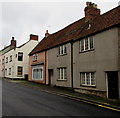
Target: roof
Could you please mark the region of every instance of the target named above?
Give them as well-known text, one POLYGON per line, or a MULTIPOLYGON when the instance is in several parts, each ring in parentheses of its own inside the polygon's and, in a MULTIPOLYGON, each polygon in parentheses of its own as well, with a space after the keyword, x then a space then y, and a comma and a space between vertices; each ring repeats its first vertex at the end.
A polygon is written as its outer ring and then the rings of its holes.
POLYGON ((91 21, 89 22, 90 21, 86 22, 85 19, 85 17, 69 25, 63 29, 55 33, 51 34, 47 37, 44 37, 36 47, 31 51, 29 55, 33 55, 33 54, 41 52, 49 49, 62 44, 65 43, 69 42, 70 41, 75 41, 82 38, 86 37, 105 30, 115 26, 120 25, 120 6, 117 7, 97 17, 91 21), (90 29, 88 29, 89 25, 90 23, 90 29))

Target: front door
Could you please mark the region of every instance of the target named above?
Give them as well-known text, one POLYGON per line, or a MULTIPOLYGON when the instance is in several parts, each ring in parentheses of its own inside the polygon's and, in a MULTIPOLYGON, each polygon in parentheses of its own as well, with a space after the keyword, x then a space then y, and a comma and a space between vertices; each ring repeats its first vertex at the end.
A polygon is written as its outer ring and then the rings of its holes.
POLYGON ((49 69, 48 71, 49 75, 49 84, 47 85, 51 85, 51 83, 53 75, 53 69, 49 69))
POLYGON ((118 99, 119 98, 118 89, 118 72, 116 71, 109 71, 111 72, 107 72, 108 84, 108 97, 112 99, 118 99))

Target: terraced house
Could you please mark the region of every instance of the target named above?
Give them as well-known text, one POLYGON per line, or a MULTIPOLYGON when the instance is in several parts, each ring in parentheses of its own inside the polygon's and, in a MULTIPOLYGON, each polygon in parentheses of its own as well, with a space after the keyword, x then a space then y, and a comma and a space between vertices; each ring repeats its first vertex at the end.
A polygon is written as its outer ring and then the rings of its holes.
MULTIPOLYGON (((100 9, 98 9, 96 4, 87 1, 84 11, 85 13, 85 17, 73 23, 61 30, 55 33, 45 36, 41 42, 34 48, 30 54, 30 60, 36 55, 39 55, 38 60, 36 63, 36 66, 44 67, 42 71, 44 74, 42 75, 45 81, 48 82, 44 84, 49 84, 55 86, 68 87, 74 90, 82 93, 86 93, 93 94, 104 97, 113 98, 120 98, 120 45, 120 6, 117 7, 103 14, 100 14, 100 9), (45 56, 40 56, 43 52, 45 56), (43 59, 43 61, 39 61, 39 59, 43 59)), ((34 69, 35 65, 34 60, 30 61, 29 68, 30 75, 29 80, 33 81, 35 79, 40 81, 44 80, 39 77, 41 73, 39 69, 35 71, 34 69)))
POLYGON ((29 61, 29 57, 28 55, 31 51, 38 43, 38 36, 36 35, 32 35, 31 33, 29 41, 25 43, 18 47, 16 45, 16 40, 14 40, 14 37, 12 37, 11 44, 15 45, 14 46, 14 48, 13 48, 2 55, 3 58, 4 56, 4 62, 2 62, 2 67, 4 70, 4 76, 2 76, 6 78, 17 79, 24 79, 26 78, 27 80, 28 74, 28 69, 29 61))
POLYGON ((1 50, 0 51, 0 77, 5 77, 5 53, 6 53, 15 48, 16 48, 16 40, 14 40, 13 36, 10 44, 11 45, 6 46, 1 50))

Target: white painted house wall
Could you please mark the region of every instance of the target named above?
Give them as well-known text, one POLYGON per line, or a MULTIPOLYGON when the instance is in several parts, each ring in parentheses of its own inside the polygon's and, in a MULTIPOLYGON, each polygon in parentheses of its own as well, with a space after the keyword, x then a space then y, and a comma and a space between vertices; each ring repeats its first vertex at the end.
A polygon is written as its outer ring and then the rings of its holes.
POLYGON ((22 78, 20 79, 24 78, 24 75, 27 74, 28 74, 29 57, 29 55, 28 55, 38 43, 38 41, 34 40, 29 40, 27 43, 20 47, 16 47, 18 48, 13 49, 5 54, 5 60, 7 56, 8 58, 8 63, 5 62, 5 69, 7 69, 7 75, 4 77, 16 79, 18 78, 22 78), (18 66, 24 67, 23 68, 23 72, 22 76, 18 76, 17 72, 18 70, 18 66), (23 52, 23 61, 18 61, 18 52, 23 52), (9 69, 10 67, 12 72, 10 76, 9 73, 9 69), (11 54, 12 56, 12 62, 9 62, 10 58, 11 54))

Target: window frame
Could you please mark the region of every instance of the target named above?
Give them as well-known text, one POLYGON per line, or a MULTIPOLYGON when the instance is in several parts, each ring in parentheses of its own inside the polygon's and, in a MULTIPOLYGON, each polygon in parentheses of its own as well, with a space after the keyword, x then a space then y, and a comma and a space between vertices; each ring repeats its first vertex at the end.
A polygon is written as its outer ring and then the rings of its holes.
POLYGON ((67 47, 64 43, 64 45, 59 46, 59 55, 62 56, 67 54, 67 47))
POLYGON ((35 66, 37 67, 32 67, 32 80, 43 81, 44 80, 43 69, 43 66, 35 66), (37 70, 42 70, 42 71, 38 72, 40 71, 37 72, 37 70), (39 74, 41 75, 38 75, 39 74), (38 78, 39 77, 41 78, 38 78))
POLYGON ((96 75, 95 75, 95 72, 80 72, 80 86, 89 86, 89 87, 96 87, 96 75), (92 78, 92 73, 94 75, 94 79, 92 78), (87 74, 89 74, 89 78, 87 78, 87 74), (83 78, 83 75, 84 75, 84 78, 83 78), (83 83, 83 80, 84 80, 84 83, 83 83), (87 79, 89 80, 87 81, 87 79), (92 84, 93 82, 94 84, 92 84), (93 81, 93 80, 95 80, 93 81), (93 80, 92 80, 93 79, 93 80))
POLYGON ((18 52, 18 61, 23 61, 23 52, 18 52), (19 54, 22 54, 22 58, 20 60, 19 54))
POLYGON ((10 61, 8 62, 12 62, 12 54, 10 57, 10 61))
POLYGON ((59 67, 61 68, 57 68, 58 74, 58 79, 56 80, 65 81, 67 80, 67 67, 59 67))
POLYGON ((38 59, 38 54, 34 54, 33 57, 33 61, 37 61, 38 59))
POLYGON ((22 77, 23 75, 23 71, 23 67, 22 66, 18 66, 17 68, 17 75, 18 77, 22 77), (22 74, 19 75, 18 73, 20 73, 18 71, 20 70, 18 68, 21 68, 22 70, 21 72, 22 74))
POLYGON ((6 63, 8 63, 8 57, 6 57, 6 63))
POLYGON ((9 75, 11 75, 11 68, 9 68, 9 75))
POLYGON ((79 42, 80 47, 79 45, 80 49, 81 54, 83 52, 90 51, 95 49, 94 42, 94 36, 89 36, 91 37, 88 37, 79 41, 80 43, 79 42), (92 39, 92 43, 91 41, 92 39), (87 45, 87 43, 88 43, 88 44, 87 45), (87 47, 86 48, 86 46, 87 46, 87 47))

